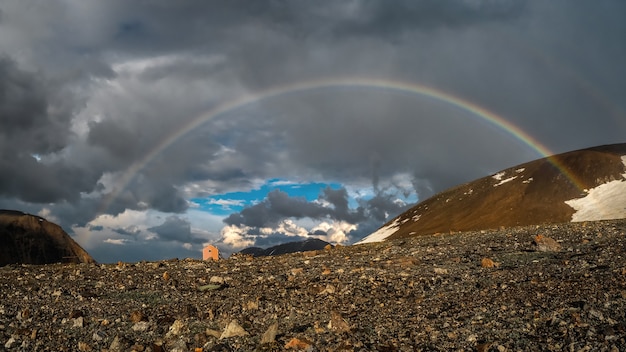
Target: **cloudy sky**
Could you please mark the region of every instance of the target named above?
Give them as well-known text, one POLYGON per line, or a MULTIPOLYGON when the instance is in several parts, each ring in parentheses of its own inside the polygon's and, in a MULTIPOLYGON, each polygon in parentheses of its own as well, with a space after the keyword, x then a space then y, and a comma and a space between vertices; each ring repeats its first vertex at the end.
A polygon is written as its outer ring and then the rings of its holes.
POLYGON ((544 155, 598 145, 626 142, 626 2, 619 0, 440 0, 252 1, 0 0, 0 208, 16 209, 40 215, 59 224, 100 262, 151 260, 170 258, 199 257, 203 244, 214 243, 226 254, 253 245, 264 247, 313 236, 344 245, 355 242, 418 201, 447 188, 544 155))

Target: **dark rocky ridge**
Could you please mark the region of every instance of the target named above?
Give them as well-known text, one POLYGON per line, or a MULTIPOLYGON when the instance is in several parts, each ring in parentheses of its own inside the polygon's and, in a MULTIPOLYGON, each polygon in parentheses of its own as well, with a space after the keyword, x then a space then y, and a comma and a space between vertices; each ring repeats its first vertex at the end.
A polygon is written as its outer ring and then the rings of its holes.
POLYGON ((303 241, 298 241, 285 243, 263 249, 259 247, 250 247, 242 250, 237 253, 251 255, 255 257, 264 256, 272 256, 285 254, 324 249, 330 243, 319 239, 314 238, 303 241))
POLYGON ((614 144, 574 151, 537 160, 506 169, 502 171, 502 178, 516 177, 513 181, 500 184, 492 175, 449 189, 421 202, 388 222, 382 228, 388 228, 397 225, 388 238, 403 238, 428 234, 461 231, 468 231, 506 227, 569 222, 575 210, 564 201, 584 197, 584 189, 590 189, 613 180, 622 180, 626 168, 620 156, 626 155, 626 144, 614 144), (564 169, 576 180, 574 182, 560 169, 564 169))
POLYGON ((59 226, 41 217, 13 210, 0 210, 0 266, 10 264, 20 263, 29 264, 70 263, 94 263, 94 259, 83 249, 59 226))
POLYGON ((54 265, 11 265, 0 268, 0 348, 9 351, 205 351, 303 350, 321 351, 626 351, 626 220, 596 222, 556 224, 464 233, 431 235, 273 257, 236 256, 215 262, 191 260, 109 265, 84 264, 54 265), (538 234, 557 241, 546 248, 531 244, 538 234))

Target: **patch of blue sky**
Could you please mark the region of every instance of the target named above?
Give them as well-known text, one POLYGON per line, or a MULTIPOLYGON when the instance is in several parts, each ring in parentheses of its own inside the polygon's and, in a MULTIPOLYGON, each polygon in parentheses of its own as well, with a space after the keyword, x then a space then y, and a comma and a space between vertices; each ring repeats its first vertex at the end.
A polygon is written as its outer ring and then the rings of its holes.
POLYGON ((271 191, 278 190, 282 191, 293 197, 300 197, 310 201, 318 199, 323 189, 329 187, 333 189, 338 189, 343 186, 339 183, 311 182, 305 183, 293 182, 281 179, 269 179, 260 188, 242 192, 234 192, 219 194, 201 198, 192 198, 190 201, 196 204, 199 209, 208 212, 212 214, 226 216, 234 212, 238 212, 249 206, 253 205, 262 201, 271 191))

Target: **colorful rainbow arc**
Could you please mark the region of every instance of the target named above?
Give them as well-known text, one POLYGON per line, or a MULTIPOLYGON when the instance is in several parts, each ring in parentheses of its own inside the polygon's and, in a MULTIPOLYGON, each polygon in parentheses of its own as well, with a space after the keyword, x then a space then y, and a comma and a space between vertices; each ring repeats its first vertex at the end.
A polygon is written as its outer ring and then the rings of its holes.
POLYGON ((331 88, 375 88, 421 95, 456 107, 466 111, 501 129, 530 147, 544 157, 548 158, 572 184, 580 190, 584 189, 581 182, 559 161, 550 157, 553 153, 531 136, 521 129, 498 115, 476 104, 430 87, 412 83, 369 78, 354 78, 348 77, 308 81, 275 87, 259 92, 242 96, 238 98, 218 105, 204 112, 160 142, 140 160, 132 164, 121 177, 114 188, 103 201, 100 209, 100 213, 104 212, 140 171, 156 157, 180 138, 217 116, 242 107, 255 102, 288 94, 299 93, 316 89, 331 88))

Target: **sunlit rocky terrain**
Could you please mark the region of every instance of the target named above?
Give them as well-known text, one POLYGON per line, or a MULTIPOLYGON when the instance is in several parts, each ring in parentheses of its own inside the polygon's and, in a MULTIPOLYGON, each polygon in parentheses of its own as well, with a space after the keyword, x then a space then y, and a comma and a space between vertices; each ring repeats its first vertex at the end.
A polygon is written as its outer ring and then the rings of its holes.
POLYGON ((449 234, 439 234, 270 257, 235 256, 219 261, 178 260, 109 264, 8 265, 0 268, 0 349, 11 351, 338 351, 563 351, 622 351, 626 349, 626 220, 557 224, 449 234))

